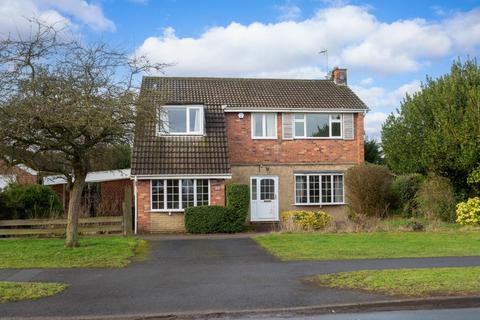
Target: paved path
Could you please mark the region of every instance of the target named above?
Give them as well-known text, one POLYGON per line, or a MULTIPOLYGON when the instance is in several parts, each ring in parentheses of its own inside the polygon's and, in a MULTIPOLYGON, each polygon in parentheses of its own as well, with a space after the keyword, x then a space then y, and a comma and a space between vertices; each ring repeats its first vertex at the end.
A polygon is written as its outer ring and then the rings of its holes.
POLYGON ((230 310, 274 308, 340 303, 350 303, 390 298, 383 296, 350 291, 316 287, 302 282, 303 277, 316 274, 363 269, 376 269, 389 268, 480 265, 480 257, 408 259, 355 260, 313 262, 281 262, 264 251, 252 240, 247 238, 233 239, 159 240, 151 242, 152 250, 150 260, 132 263, 129 267, 121 269, 59 269, 31 270, 0 270, 0 280, 25 281, 52 281, 69 283, 70 287, 58 295, 39 300, 0 304, 0 316, 56 316, 149 314, 182 311, 230 310))

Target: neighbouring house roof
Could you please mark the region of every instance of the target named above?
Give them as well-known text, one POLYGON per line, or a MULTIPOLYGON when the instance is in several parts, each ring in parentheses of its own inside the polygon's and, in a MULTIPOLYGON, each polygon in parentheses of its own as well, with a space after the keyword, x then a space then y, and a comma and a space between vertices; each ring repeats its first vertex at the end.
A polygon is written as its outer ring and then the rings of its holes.
MULTIPOLYGON (((131 169, 119 169, 121 170, 97 171, 88 173, 86 178, 86 182, 88 183, 103 182, 119 180, 130 179, 130 175, 131 169)), ((52 175, 43 177, 43 185, 53 185, 66 184, 67 182, 66 177, 62 175, 52 175)))
POLYGON ((230 170, 224 112, 230 109, 270 109, 275 110, 290 109, 347 110, 356 111, 369 109, 346 85, 337 85, 331 80, 296 80, 272 79, 214 78, 167 77, 143 77, 141 94, 153 98, 156 106, 182 104, 200 104, 205 106, 205 124, 206 134, 202 136, 169 136, 157 134, 154 121, 138 124, 133 150, 132 165, 132 175, 190 175, 229 174, 230 170))
POLYGON ((22 164, 18 164, 13 166, 8 166, 2 161, 0 161, 0 190, 4 188, 13 183, 31 183, 35 182, 38 172, 27 166, 22 164))
POLYGON ((0 175, 0 190, 1 190, 5 188, 12 183, 16 182, 16 176, 14 175, 0 175))

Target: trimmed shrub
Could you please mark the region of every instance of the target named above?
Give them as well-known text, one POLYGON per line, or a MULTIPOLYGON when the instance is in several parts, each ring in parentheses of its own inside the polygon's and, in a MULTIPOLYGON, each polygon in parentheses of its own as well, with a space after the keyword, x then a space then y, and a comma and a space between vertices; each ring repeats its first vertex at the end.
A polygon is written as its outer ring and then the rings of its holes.
POLYGON ((384 166, 368 164, 361 164, 348 169, 345 175, 346 196, 351 218, 378 217, 384 217, 389 205, 389 201, 390 188, 393 177, 390 171, 384 166))
POLYGON ((406 217, 410 217, 415 214, 416 206, 415 197, 417 193, 420 189, 425 178, 419 174, 406 174, 397 176, 393 181, 391 187, 391 198, 390 203, 393 208, 397 209, 402 215, 406 217))
POLYGON ((63 214, 63 206, 57 194, 49 187, 36 184, 24 185, 12 184, 5 189, 2 193, 5 210, 2 219, 20 219, 43 218, 50 218, 57 217, 63 214))
POLYGON ((439 219, 448 222, 455 222, 455 197, 453 188, 451 183, 448 178, 432 175, 424 181, 419 191, 418 191, 415 199, 419 212, 429 219, 439 219))
POLYGON ((224 232, 238 232, 243 230, 245 225, 248 214, 250 201, 249 203, 250 196, 249 193, 249 186, 241 184, 230 184, 226 186, 226 203, 227 207, 231 208, 235 213, 227 216, 224 222, 224 232))
POLYGON ((303 230, 308 231, 325 229, 330 225, 332 221, 332 217, 328 214, 323 211, 310 211, 295 210, 291 211, 286 211, 281 213, 281 219, 282 229, 286 231, 294 231, 303 230))
POLYGON ((210 233, 221 232, 223 224, 224 217, 230 209, 228 207, 220 206, 216 206, 207 206, 189 207, 185 209, 185 227, 187 232, 192 233, 210 233))
POLYGON ((480 226, 480 197, 475 197, 467 200, 468 201, 457 203, 456 212, 456 222, 462 225, 473 226, 480 226))

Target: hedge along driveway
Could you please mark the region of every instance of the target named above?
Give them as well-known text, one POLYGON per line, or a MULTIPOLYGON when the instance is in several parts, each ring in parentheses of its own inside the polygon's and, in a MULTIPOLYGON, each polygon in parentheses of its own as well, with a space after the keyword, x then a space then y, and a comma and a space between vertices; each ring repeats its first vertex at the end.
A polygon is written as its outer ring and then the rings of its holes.
POLYGON ((468 256, 480 256, 480 232, 396 232, 392 233, 384 232, 373 232, 371 233, 335 234, 317 233, 289 234, 273 234, 262 236, 258 236, 254 238, 258 243, 268 251, 283 260, 326 260, 349 259, 392 258, 423 257, 468 256))

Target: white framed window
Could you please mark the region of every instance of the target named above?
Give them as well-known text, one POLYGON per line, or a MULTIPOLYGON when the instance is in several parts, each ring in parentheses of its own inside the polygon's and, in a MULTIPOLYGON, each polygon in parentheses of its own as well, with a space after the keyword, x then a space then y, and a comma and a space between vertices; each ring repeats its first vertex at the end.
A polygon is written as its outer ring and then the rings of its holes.
POLYGON ((313 173, 311 174, 295 174, 295 205, 321 205, 344 204, 344 177, 342 173, 313 173))
POLYGON ((163 106, 159 111, 160 115, 159 116, 158 132, 162 134, 179 135, 202 135, 204 132, 204 106, 199 105, 175 106, 163 106))
POLYGON ((309 113, 305 114, 301 113, 296 113, 293 120, 294 124, 294 138, 342 138, 342 114, 313 113, 309 113))
POLYGON ((210 205, 210 184, 208 179, 156 179, 151 181, 150 200, 151 198, 151 211, 164 212, 169 212, 182 211, 186 208, 192 206, 210 205))
POLYGON ((277 139, 277 113, 252 113, 251 122, 251 130, 253 139, 277 139))

